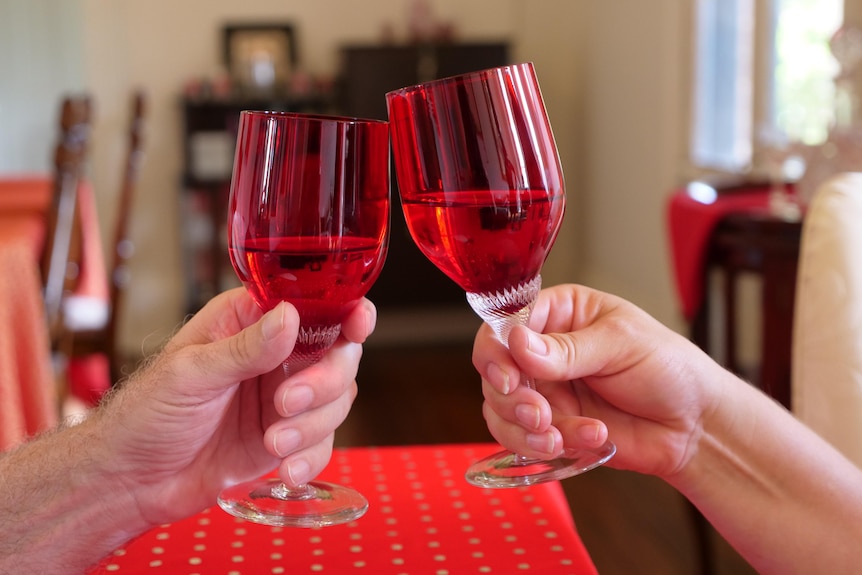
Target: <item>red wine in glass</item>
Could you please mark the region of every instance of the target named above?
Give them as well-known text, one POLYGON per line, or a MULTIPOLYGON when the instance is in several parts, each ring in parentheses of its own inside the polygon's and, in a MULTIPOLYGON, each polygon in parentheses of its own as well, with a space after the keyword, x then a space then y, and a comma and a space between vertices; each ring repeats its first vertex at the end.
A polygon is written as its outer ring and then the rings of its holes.
MULTIPOLYGON (((299 313, 300 326, 295 348, 283 364, 286 377, 318 361, 338 338, 343 319, 367 292, 379 275, 387 252, 389 223, 389 133, 387 121, 289 113, 245 111, 241 112, 228 212, 228 251, 235 271, 257 304, 266 312, 283 300, 292 303, 299 313)), ((277 479, 262 478, 229 487, 220 493, 218 504, 230 514, 255 522, 278 526, 317 527, 353 521, 364 514, 369 504, 361 494, 347 487, 315 481, 292 489, 277 479)))
MULTIPOLYGON (((395 166, 402 206, 411 236, 425 256, 466 291, 469 304, 505 344, 512 326, 527 323, 541 285, 541 268, 558 234, 564 212, 565 196, 562 170, 533 65, 529 63, 496 68, 428 82, 387 93, 395 166)), ((570 477, 601 465, 613 456, 616 447, 610 442, 596 450, 567 450, 564 457, 549 461, 529 459, 504 450, 475 463, 466 473, 467 481, 480 487, 515 487, 570 477)), ((528 378, 522 376, 524 384, 534 386, 528 378)))
POLYGON ((404 197, 402 205, 409 231, 421 250, 437 267, 469 293, 490 293, 504 286, 515 286, 531 280, 538 273, 557 234, 564 209, 565 199, 563 194, 550 194, 545 190, 508 190, 497 192, 461 191, 420 194, 415 199, 404 197))
MULTIPOLYGON (((379 237, 344 237, 330 238, 298 237, 257 238, 249 240, 238 246, 228 247, 236 273, 261 308, 271 310, 279 301, 290 301, 297 309, 301 319, 301 330, 305 330, 305 326, 338 326, 360 297, 365 295, 381 270, 386 250, 379 237)), ((307 340, 300 336, 292 355, 292 361, 297 357, 319 358, 331 344, 327 338, 307 340)), ((387 210, 385 201, 378 205, 368 204, 366 208, 379 210, 385 214, 387 210)), ((288 365, 295 370, 297 365, 288 365)))

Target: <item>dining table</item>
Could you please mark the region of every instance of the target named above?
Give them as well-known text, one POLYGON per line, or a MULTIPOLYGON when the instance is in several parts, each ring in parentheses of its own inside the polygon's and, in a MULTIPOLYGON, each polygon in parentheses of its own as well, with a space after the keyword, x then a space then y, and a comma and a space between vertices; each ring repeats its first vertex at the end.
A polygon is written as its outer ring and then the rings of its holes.
MULTIPOLYGON (((56 425, 59 413, 57 385, 43 297, 40 261, 46 234, 47 214, 53 198, 53 178, 51 174, 28 173, 0 175, 0 451, 8 449, 35 435, 56 425)), ((78 215, 82 228, 82 265, 76 291, 97 298, 107 298, 107 283, 93 189, 86 181, 81 183, 78 196, 79 207, 78 215)))
POLYGON ((214 506, 186 519, 153 528, 110 554, 88 575, 109 574, 233 575, 274 574, 464 575, 475 574, 595 575, 597 571, 577 529, 559 481, 506 489, 485 489, 468 485, 463 473, 474 460, 501 448, 493 443, 350 447, 335 448, 329 465, 318 478, 354 487, 370 501, 367 514, 348 524, 316 528, 286 528, 260 525, 234 517, 214 506))
POLYGON ((51 200, 52 182, 50 178, 30 174, 0 178, 0 450, 8 449, 28 437, 52 427, 57 421, 57 404, 51 362, 49 338, 43 303, 39 262, 44 236, 46 210, 51 200))
POLYGON ((720 187, 699 181, 695 181, 672 191, 667 200, 667 227, 672 259, 675 284, 682 314, 687 321, 692 321, 699 310, 706 294, 705 273, 711 238, 717 227, 728 216, 741 214, 747 216, 762 217, 771 215, 770 200, 771 187, 759 183, 747 185, 739 184, 730 191, 723 192, 720 187))
POLYGON ((722 186, 695 180, 669 195, 667 219, 675 283, 682 313, 689 326, 691 339, 703 349, 713 354, 720 347, 711 341, 719 332, 723 337, 723 365, 755 383, 787 408, 791 407, 791 355, 796 276, 802 225, 806 208, 796 197, 794 184, 779 187, 767 182, 752 182, 743 180, 722 186), (760 286, 759 305, 760 347, 758 364, 753 371, 743 368, 738 348, 743 330, 739 291, 739 281, 745 276, 758 278, 760 286), (709 279, 715 271, 721 276, 720 291, 709 279), (723 313, 720 318, 711 310, 719 302, 723 313))

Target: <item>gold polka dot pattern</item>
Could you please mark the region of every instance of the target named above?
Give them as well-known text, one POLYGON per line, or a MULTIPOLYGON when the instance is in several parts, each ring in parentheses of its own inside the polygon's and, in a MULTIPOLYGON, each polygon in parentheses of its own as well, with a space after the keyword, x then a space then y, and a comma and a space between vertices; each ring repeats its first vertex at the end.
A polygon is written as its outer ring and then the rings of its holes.
POLYGON ((257 525, 234 518, 214 507, 181 522, 156 528, 108 556, 91 574, 248 575, 290 574, 371 575, 513 575, 595 575, 596 571, 576 531, 561 485, 552 483, 517 489, 487 490, 469 486, 462 476, 469 463, 498 449, 495 444, 458 445, 336 449, 331 462, 320 478, 355 487, 369 499, 370 509, 364 517, 349 524, 317 529, 289 529, 257 525))

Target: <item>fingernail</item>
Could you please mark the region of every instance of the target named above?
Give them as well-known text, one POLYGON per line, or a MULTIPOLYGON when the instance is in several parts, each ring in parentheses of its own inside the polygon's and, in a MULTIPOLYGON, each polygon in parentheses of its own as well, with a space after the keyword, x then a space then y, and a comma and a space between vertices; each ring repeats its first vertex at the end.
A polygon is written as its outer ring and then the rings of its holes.
POLYGON ((600 424, 593 423, 591 424, 586 424, 579 427, 577 432, 580 438, 585 441, 591 443, 595 443, 598 441, 601 428, 600 424))
POLYGON ((370 307, 366 309, 366 337, 370 335, 374 331, 376 324, 376 308, 370 307))
POLYGON ((515 415, 519 422, 532 429, 537 429, 540 422, 540 410, 535 406, 527 404, 520 404, 515 407, 515 415))
POLYGON ((554 453, 555 441, 553 434, 549 433, 544 433, 542 434, 528 434, 526 437, 526 442, 531 449, 544 453, 554 453))
POLYGON ((506 394, 510 393, 511 389, 511 384, 509 378, 508 373, 506 372, 495 363, 490 363, 487 368, 487 375, 490 382, 494 383, 495 386, 501 393, 506 394))
POLYGON ((282 415, 287 416, 294 415, 306 410, 312 404, 314 396, 312 388, 306 385, 298 385, 289 389, 283 394, 282 401, 282 415))
POLYGON ((528 350, 536 355, 541 356, 546 356, 548 353, 548 348, 545 342, 542 337, 538 334, 534 333, 530 333, 528 339, 528 350))
POLYGON ((284 457, 300 446, 300 435, 298 431, 294 429, 288 429, 275 434, 273 441, 273 449, 278 457, 284 457))
POLYGON ((269 340, 274 338, 283 330, 284 324, 284 303, 279 303, 276 307, 265 315, 262 326, 262 333, 265 340, 269 340))
POLYGON ((297 460, 289 462, 287 472, 291 482, 295 486, 302 485, 308 482, 309 478, 310 468, 307 462, 303 459, 297 459, 297 460))

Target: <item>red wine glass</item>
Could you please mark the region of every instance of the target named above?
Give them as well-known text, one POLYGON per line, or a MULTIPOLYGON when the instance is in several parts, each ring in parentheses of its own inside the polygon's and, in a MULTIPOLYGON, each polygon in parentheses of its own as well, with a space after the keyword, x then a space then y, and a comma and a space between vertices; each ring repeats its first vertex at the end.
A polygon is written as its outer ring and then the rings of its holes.
MULTIPOLYGON (((389 124, 383 121, 290 113, 243 111, 240 117, 228 212, 228 250, 235 272, 262 310, 268 310, 284 299, 296 306, 301 322, 295 348, 283 365, 285 377, 317 362, 337 339, 343 319, 379 276, 387 252, 389 212, 389 124)), ((369 504, 361 494, 347 487, 316 481, 292 489, 277 479, 264 478, 227 488, 219 495, 219 505, 233 515, 259 523, 281 526, 314 527, 350 522, 364 514, 369 504)))
MULTIPOLYGON (((533 65, 526 63, 475 72, 416 85, 387 93, 387 100, 397 180, 404 214, 411 236, 425 256, 467 292, 468 303, 505 344, 513 326, 527 323, 541 286, 540 270, 558 233, 565 207, 563 174, 533 65)), ((504 450, 472 465, 465 476, 470 483, 484 487, 515 487, 574 476, 604 463, 615 454, 615 446, 610 442, 596 450, 568 450, 561 458, 549 461, 530 459, 504 450)), ((534 388, 534 383, 522 375, 521 382, 534 388)))

